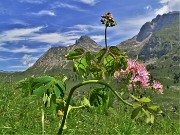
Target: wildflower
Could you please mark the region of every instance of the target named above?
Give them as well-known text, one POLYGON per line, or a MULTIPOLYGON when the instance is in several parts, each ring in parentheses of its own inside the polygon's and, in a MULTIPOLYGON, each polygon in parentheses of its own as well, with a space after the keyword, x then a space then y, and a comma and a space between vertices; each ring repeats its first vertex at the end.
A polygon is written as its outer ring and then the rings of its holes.
POLYGON ((103 25, 104 23, 106 27, 112 27, 116 25, 116 23, 113 18, 112 13, 108 12, 100 17, 102 17, 103 18, 99 21, 101 21, 103 25))
POLYGON ((114 78, 117 79, 120 77, 120 72, 118 71, 117 70, 114 74, 114 78))
MULTIPOLYGON (((135 84, 139 83, 140 84, 142 88, 147 88, 149 85, 149 74, 144 65, 137 62, 137 61, 129 59, 128 62, 128 66, 126 70, 125 69, 126 73, 131 74, 132 74, 131 79, 134 83, 135 84)), ((130 89, 130 86, 129 87, 130 89)))
MULTIPOLYGON (((129 84, 128 87, 129 90, 133 90, 133 85, 131 84, 129 84)), ((134 83, 134 87, 135 89, 135 85, 134 83)))
POLYGON ((156 91, 158 94, 163 94, 163 85, 160 83, 156 81, 153 81, 153 85, 152 86, 156 91))

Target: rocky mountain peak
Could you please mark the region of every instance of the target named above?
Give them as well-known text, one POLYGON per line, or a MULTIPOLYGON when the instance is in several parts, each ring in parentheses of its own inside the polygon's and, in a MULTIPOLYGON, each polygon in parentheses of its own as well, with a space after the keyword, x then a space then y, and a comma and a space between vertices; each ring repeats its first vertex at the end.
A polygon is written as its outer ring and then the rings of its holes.
POLYGON ((98 44, 88 36, 84 35, 82 36, 77 40, 76 39, 76 44, 83 43, 87 43, 98 44))
POLYGON ((136 40, 140 42, 144 41, 144 40, 152 34, 171 24, 176 20, 179 19, 179 14, 180 12, 178 11, 172 11, 174 12, 170 12, 166 14, 161 15, 157 15, 156 18, 154 18, 151 22, 147 22, 141 27, 140 31, 137 36, 136 40))

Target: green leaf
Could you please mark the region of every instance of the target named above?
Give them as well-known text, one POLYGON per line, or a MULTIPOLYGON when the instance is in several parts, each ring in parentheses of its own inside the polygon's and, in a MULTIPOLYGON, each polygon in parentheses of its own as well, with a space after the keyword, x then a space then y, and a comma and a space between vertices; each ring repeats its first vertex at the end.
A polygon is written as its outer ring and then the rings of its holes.
POLYGON ((151 100, 147 97, 142 97, 142 98, 138 100, 141 102, 145 102, 143 103, 151 102, 151 100))
POLYGON ((67 76, 63 76, 62 82, 63 81, 64 82, 68 79, 67 76))
POLYGON ((132 112, 131 117, 131 119, 135 119, 137 117, 141 110, 141 107, 137 107, 139 108, 135 108, 132 112))
POLYGON ((82 105, 86 106, 91 107, 89 100, 88 100, 85 96, 81 102, 82 105))
POLYGON ((46 85, 54 80, 54 78, 50 76, 39 76, 41 77, 34 78, 33 82, 34 88, 41 87, 39 86, 46 85))
POLYGON ((122 52, 119 48, 115 46, 111 46, 109 49, 110 52, 115 55, 119 56, 123 54, 126 54, 122 52))
POLYGON ((134 109, 141 107, 142 106, 138 103, 134 103, 133 106, 134 109))
POLYGON ((87 64, 86 59, 83 57, 78 60, 79 61, 74 62, 74 66, 76 70, 78 73, 82 72, 86 72, 87 64))
POLYGON ((159 106, 153 105, 151 106, 148 107, 148 108, 154 111, 158 111, 159 110, 159 106))
POLYGON ((147 117, 150 118, 151 117, 151 113, 147 110, 143 110, 147 117))
POLYGON ((88 65, 91 65, 91 61, 94 59, 94 55, 89 52, 86 52, 85 55, 86 63, 87 61, 88 65))
POLYGON ((82 48, 78 48, 76 49, 71 51, 66 55, 65 56, 68 60, 72 60, 73 59, 78 58, 85 52, 82 48))
POLYGON ((140 102, 140 100, 136 97, 134 95, 130 94, 131 97, 135 100, 140 102))
POLYGON ((105 68, 109 74, 114 73, 114 63, 115 65, 114 60, 114 58, 109 52, 106 57, 104 59, 104 66, 105 68))
POLYGON ((154 115, 150 114, 150 116, 146 119, 146 123, 152 123, 153 125, 154 121, 154 115))
POLYGON ((49 87, 45 86, 40 86, 40 87, 36 89, 33 91, 33 95, 36 95, 37 97, 38 98, 42 96, 47 89, 49 87))
POLYGON ((104 111, 111 105, 111 101, 110 96, 111 96, 109 92, 108 94, 109 90, 109 89, 105 87, 96 87, 90 92, 89 101, 91 106, 97 107, 101 110, 99 111, 104 111))
POLYGON ((58 80, 55 85, 54 88, 54 92, 57 98, 58 97, 59 98, 60 97, 64 97, 64 92, 65 94, 66 87, 64 82, 60 80, 58 80))
POLYGON ((58 87, 58 86, 55 85, 54 88, 54 92, 57 98, 59 98, 61 93, 61 92, 58 87))
POLYGON ((65 89, 66 91, 65 83, 63 81, 59 80, 58 79, 57 83, 64 93, 65 89))
POLYGON ((100 51, 96 56, 96 58, 98 61, 97 60, 98 63, 102 61, 101 60, 107 51, 107 49, 105 48, 101 50, 100 51))

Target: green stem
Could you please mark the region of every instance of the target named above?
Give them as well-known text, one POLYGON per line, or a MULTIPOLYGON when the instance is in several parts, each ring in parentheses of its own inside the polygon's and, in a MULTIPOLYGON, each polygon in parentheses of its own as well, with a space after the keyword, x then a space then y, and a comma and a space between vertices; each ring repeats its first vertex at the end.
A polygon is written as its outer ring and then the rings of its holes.
POLYGON ((45 110, 41 109, 42 115, 42 134, 44 135, 44 111, 45 110))
POLYGON ((106 50, 108 46, 107 45, 107 25, 105 28, 105 42, 106 50))
POLYGON ((60 135, 62 134, 63 129, 65 122, 68 109, 70 102, 70 100, 75 90, 80 87, 87 84, 94 83, 104 85, 108 87, 118 98, 120 100, 125 104, 126 104, 132 107, 133 105, 127 102, 120 96, 119 95, 116 91, 111 88, 111 86, 104 82, 97 80, 87 80, 89 81, 85 81, 78 84, 71 88, 70 93, 69 93, 65 108, 64 113, 63 119, 60 127, 58 133, 60 135))

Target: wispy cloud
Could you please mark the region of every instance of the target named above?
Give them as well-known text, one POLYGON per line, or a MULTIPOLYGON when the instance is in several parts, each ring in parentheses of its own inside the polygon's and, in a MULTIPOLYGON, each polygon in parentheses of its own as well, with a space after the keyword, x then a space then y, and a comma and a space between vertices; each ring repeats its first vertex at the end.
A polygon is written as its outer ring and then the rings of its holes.
MULTIPOLYGON (((95 36, 90 36, 94 41, 98 43, 99 42, 105 41, 104 40, 104 35, 93 35, 95 36)), ((106 38, 109 39, 109 38, 110 37, 106 38)))
POLYGON ((56 15, 53 11, 47 10, 42 10, 36 13, 32 13, 33 15, 42 16, 47 16, 45 15, 52 16, 56 16, 56 15))
POLYGON ((152 14, 146 14, 138 16, 137 16, 130 18, 125 19, 127 20, 121 21, 121 24, 117 25, 115 29, 113 29, 114 36, 115 35, 119 35, 127 37, 129 37, 129 38, 133 36, 138 34, 139 31, 143 24, 145 24, 147 22, 151 21, 154 17, 154 15, 152 14))
POLYGON ((33 63, 39 58, 35 57, 31 56, 33 55, 26 54, 22 57, 21 61, 22 59, 22 65, 25 66, 29 67, 33 65, 33 63))
POLYGON ((68 8, 72 10, 80 11, 84 11, 82 12, 87 11, 75 5, 73 5, 65 3, 60 2, 56 2, 52 4, 51 7, 54 8, 68 8))
POLYGON ((70 29, 81 31, 86 32, 96 32, 102 30, 104 30, 104 26, 100 25, 90 25, 82 24, 78 24, 71 27, 67 27, 70 29))
POLYGON ((0 34, 0 43, 4 42, 8 42, 15 41, 24 40, 29 36, 30 36, 36 32, 37 32, 44 27, 41 26, 39 27, 32 28, 28 28, 14 29, 5 31, 1 33, 0 34))
POLYGON ((151 5, 148 5, 143 8, 146 10, 151 11, 152 9, 151 5))
POLYGON ((19 0, 19 2, 24 3, 39 4, 41 4, 47 0, 19 0))
POLYGON ((85 4, 87 4, 93 6, 100 1, 98 0, 74 0, 80 2, 81 2, 85 4))
POLYGON ((8 66, 7 65, 6 70, 13 71, 25 71, 28 67, 29 66, 21 65, 11 65, 13 66, 8 66))
MULTIPOLYGON (((24 28, 8 30, 1 33, 0 34, 0 43, 4 45, 4 43, 9 42, 19 41, 26 40, 29 42, 38 42, 50 44, 55 44, 60 43, 61 45, 65 45, 74 44, 77 39, 82 35, 90 35, 100 31, 104 30, 104 26, 96 25, 91 25, 80 24, 69 27, 68 26, 69 31, 62 32, 46 33, 42 33, 41 30, 42 29, 46 27, 41 26, 33 28, 24 28)), ((26 46, 23 46, 21 49, 17 48, 17 50, 15 49, 14 48, 14 52, 23 51, 27 52, 26 46)), ((7 48, 5 48, 1 47, 1 51, 7 51, 11 52, 13 50, 7 50, 7 48)), ((35 52, 37 51, 35 50, 29 49, 31 50, 28 51, 35 52)), ((96 41, 100 41, 100 36, 99 39, 96 41)))
POLYGON ((160 0, 160 2, 159 3, 163 6, 158 9, 155 9, 155 14, 158 15, 158 14, 161 15, 165 13, 167 13, 171 11, 179 11, 180 9, 180 4, 179 6, 180 1, 178 0, 160 0))
POLYGON ((74 43, 78 36, 72 35, 70 36, 65 33, 50 33, 46 34, 35 34, 34 36, 29 38, 30 41, 42 42, 47 43, 53 44, 58 43, 63 43, 61 44, 66 45, 70 43, 74 43))
POLYGON ((31 49, 33 48, 27 48, 29 47, 22 45, 24 46, 22 46, 18 48, 10 48, 0 47, 0 52, 4 52, 19 53, 31 53, 40 52, 44 52, 46 51, 51 47, 49 46, 44 47, 36 48, 31 49))
POLYGON ((0 57, 0 62, 4 61, 17 60, 20 58, 12 58, 4 57, 0 57))
POLYGON ((29 25, 28 23, 22 20, 18 19, 11 19, 9 23, 12 24, 18 24, 26 26, 29 25))

